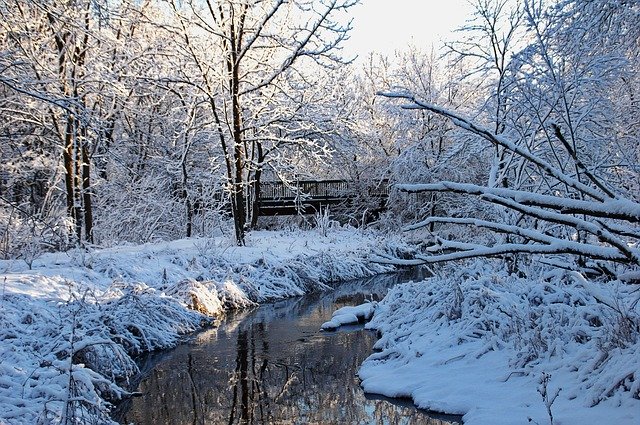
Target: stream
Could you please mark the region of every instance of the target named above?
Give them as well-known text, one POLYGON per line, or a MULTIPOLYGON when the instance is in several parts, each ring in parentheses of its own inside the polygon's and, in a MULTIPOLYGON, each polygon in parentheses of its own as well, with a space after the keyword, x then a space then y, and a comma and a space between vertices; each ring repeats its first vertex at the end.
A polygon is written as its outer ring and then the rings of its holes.
POLYGON ((416 409, 410 400, 399 400, 364 394, 357 375, 360 364, 371 352, 376 339, 376 332, 364 330, 363 325, 352 325, 333 332, 321 332, 320 327, 338 307, 363 303, 365 299, 381 299, 390 287, 398 283, 422 278, 413 271, 336 284, 335 290, 267 304, 253 310, 229 314, 219 327, 198 333, 192 339, 172 350, 147 356, 139 362, 143 375, 137 389, 143 395, 131 399, 121 405, 114 416, 121 424, 222 424, 251 423, 286 424, 411 424, 440 425, 462 422, 460 417, 439 415, 416 409))

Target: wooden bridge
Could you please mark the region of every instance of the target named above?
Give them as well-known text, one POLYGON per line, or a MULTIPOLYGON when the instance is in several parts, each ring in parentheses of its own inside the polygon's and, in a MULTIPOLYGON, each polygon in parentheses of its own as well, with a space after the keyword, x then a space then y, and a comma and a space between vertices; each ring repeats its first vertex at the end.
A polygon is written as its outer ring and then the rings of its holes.
POLYGON ((295 185, 287 185, 281 182, 261 182, 259 198, 259 215, 264 216, 310 214, 320 212, 329 207, 336 206, 343 206, 348 207, 353 205, 354 201, 359 200, 371 205, 378 211, 385 209, 389 193, 389 187, 388 180, 379 181, 377 185, 369 185, 364 189, 354 186, 352 182, 341 180, 322 180, 316 181, 307 180, 295 182, 295 185))

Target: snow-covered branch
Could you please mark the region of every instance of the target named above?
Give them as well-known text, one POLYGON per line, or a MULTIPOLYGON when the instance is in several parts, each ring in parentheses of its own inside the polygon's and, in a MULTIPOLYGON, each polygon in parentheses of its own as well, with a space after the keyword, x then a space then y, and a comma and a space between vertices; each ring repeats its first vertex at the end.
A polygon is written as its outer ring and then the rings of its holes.
POLYGON ((640 223, 640 204, 626 199, 610 199, 602 202, 586 201, 540 194, 525 191, 502 188, 487 187, 473 184, 443 181, 431 184, 401 184, 396 186, 399 190, 410 193, 431 192, 448 192, 477 195, 484 195, 489 194, 512 199, 523 205, 529 205, 550 208, 564 214, 583 214, 591 216, 628 221, 632 223, 640 223))
MULTIPOLYGON (((625 262, 624 258, 640 264, 639 254, 636 250, 632 250, 621 241, 612 235, 602 236, 602 229, 589 229, 596 233, 600 233, 600 236, 619 250, 618 255, 612 255, 613 249, 607 248, 601 252, 596 252, 604 248, 592 245, 574 242, 551 236, 534 230, 512 225, 508 225, 482 220, 467 218, 441 217, 431 217, 419 223, 405 227, 405 230, 413 230, 427 226, 432 223, 442 223, 466 225, 489 229, 496 232, 522 237, 528 241, 539 244, 511 244, 491 247, 496 253, 491 255, 503 254, 509 252, 552 253, 569 253, 579 255, 585 255, 594 258, 625 262), (554 252, 554 247, 558 249, 554 252)), ((429 251, 442 250, 462 250, 469 255, 460 258, 469 258, 479 256, 485 256, 489 248, 482 246, 470 244, 463 244, 453 241, 439 240, 438 244, 429 251)), ((447 261, 434 259, 433 257, 420 257, 424 259, 431 258, 428 262, 447 261)))
MULTIPOLYGON (((592 245, 568 241, 560 240, 555 244, 546 245, 538 244, 518 244, 512 243, 500 244, 490 247, 482 247, 474 249, 436 255, 417 255, 416 258, 428 263, 433 263, 464 259, 482 257, 489 257, 520 253, 533 254, 541 254, 554 255, 567 254, 585 256, 595 259, 625 263, 627 262, 627 258, 614 248, 599 247, 592 245)), ((443 249, 449 248, 447 244, 442 244, 443 249)))
POLYGON ((429 103, 418 100, 414 96, 404 93, 398 93, 386 92, 388 93, 380 93, 386 97, 404 99, 411 103, 401 106, 405 109, 414 110, 427 110, 450 119, 455 125, 479 136, 493 144, 500 146, 520 156, 526 160, 534 164, 541 170, 548 175, 556 179, 560 182, 594 199, 602 202, 606 200, 611 200, 611 197, 594 188, 588 186, 576 179, 567 175, 557 168, 543 159, 536 156, 531 152, 517 145, 512 141, 502 135, 498 135, 487 129, 456 113, 429 103))
POLYGON ((485 257, 521 253, 550 255, 565 254, 640 266, 640 252, 627 238, 637 239, 640 234, 634 227, 640 220, 640 203, 622 197, 603 183, 579 160, 575 151, 556 126, 555 133, 574 162, 579 173, 577 177, 570 176, 560 167, 554 166, 530 149, 523 148, 505 136, 496 134, 457 113, 416 99, 413 95, 402 93, 384 93, 385 96, 410 101, 402 108, 416 110, 426 110, 448 118, 457 126, 479 136, 536 166, 549 181, 546 188, 548 194, 516 189, 446 181, 424 184, 400 184, 396 186, 400 191, 409 193, 438 192, 474 195, 487 202, 507 208, 532 219, 570 228, 572 234, 589 234, 596 237, 590 241, 581 237, 573 240, 551 235, 527 227, 526 220, 518 225, 507 224, 473 218, 430 217, 418 223, 405 227, 405 230, 413 230, 439 223, 458 225, 468 225, 508 235, 506 242, 490 246, 481 246, 459 242, 442 241, 430 251, 446 252, 430 256, 425 255, 418 257, 428 263, 478 257, 485 257), (595 187, 584 184, 579 177, 580 173, 586 176, 595 187), (559 184, 574 191, 567 193, 555 188, 559 184), (513 243, 511 237, 523 238, 526 243, 513 243), (627 222, 627 226, 622 226, 615 220, 627 222))

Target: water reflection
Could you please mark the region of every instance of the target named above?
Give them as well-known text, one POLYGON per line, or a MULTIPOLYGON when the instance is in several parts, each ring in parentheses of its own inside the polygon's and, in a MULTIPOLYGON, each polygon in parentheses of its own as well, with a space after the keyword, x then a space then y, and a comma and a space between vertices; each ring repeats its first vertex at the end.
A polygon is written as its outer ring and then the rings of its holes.
POLYGON ((361 362, 370 354, 376 335, 363 329, 325 333, 318 330, 336 308, 362 301, 366 298, 381 298, 390 286, 408 276, 386 276, 342 285, 330 293, 316 294, 263 306, 249 313, 245 312, 228 318, 219 328, 201 333, 190 343, 148 360, 154 366, 137 388, 145 395, 131 400, 126 412, 118 419, 123 423, 148 424, 221 424, 252 423, 285 424, 423 424, 438 425, 450 423, 414 408, 410 403, 365 396, 356 375, 361 362))

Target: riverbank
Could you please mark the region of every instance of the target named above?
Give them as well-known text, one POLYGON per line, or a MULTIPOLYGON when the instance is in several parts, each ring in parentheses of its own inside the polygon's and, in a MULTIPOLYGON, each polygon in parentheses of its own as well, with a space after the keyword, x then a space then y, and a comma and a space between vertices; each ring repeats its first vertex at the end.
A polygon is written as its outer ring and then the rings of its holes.
POLYGON ((514 424, 565 425, 599 424, 636 425, 640 419, 640 319, 639 286, 617 282, 591 282, 579 274, 560 271, 526 270, 527 278, 505 274, 485 259, 460 267, 446 266, 433 277, 421 282, 396 285, 378 305, 368 328, 376 329, 383 335, 374 347, 380 350, 366 359, 359 371, 364 391, 392 397, 410 397, 419 408, 462 415, 465 425, 510 425, 514 424))
POLYGON ((236 247, 229 238, 193 239, 165 243, 43 255, 34 261, 31 270, 24 261, 0 262, 2 297, 0 312, 0 419, 9 423, 66 423, 70 421, 109 423, 110 402, 129 395, 121 388, 139 371, 131 358, 139 353, 176 346, 184 335, 211 324, 226 310, 325 289, 330 282, 369 276, 390 271, 393 267, 372 262, 369 258, 374 253, 399 251, 401 244, 371 232, 336 228, 324 234, 316 231, 253 232, 247 237, 247 247, 236 247))

